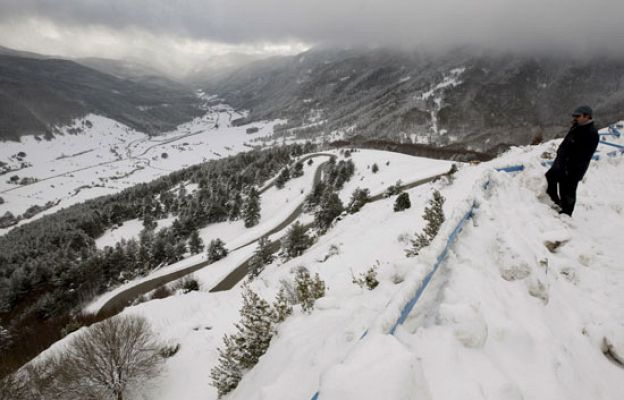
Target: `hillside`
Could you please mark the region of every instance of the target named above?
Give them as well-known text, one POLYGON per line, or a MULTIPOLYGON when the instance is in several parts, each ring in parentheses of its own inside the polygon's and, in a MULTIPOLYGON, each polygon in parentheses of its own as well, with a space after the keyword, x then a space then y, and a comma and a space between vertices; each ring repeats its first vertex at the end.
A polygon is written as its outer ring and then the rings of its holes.
POLYGON ((338 133, 343 137, 363 140, 373 138, 401 142, 428 144, 462 150, 469 149, 496 154, 512 145, 527 145, 537 136, 550 139, 565 135, 571 111, 580 104, 591 104, 596 112, 595 118, 605 125, 621 119, 624 102, 623 82, 624 62, 618 58, 593 59, 589 60, 550 56, 525 56, 500 53, 492 54, 473 48, 461 48, 441 54, 380 49, 364 50, 360 49, 334 50, 318 48, 295 56, 258 61, 203 85, 208 91, 219 95, 235 107, 250 110, 248 120, 275 118, 288 119, 288 124, 282 127, 281 132, 295 132, 305 138, 338 133))
POLYGON ((57 132, 57 128, 69 124, 75 119, 91 114, 101 115, 148 134, 157 134, 169 130, 202 114, 200 107, 201 102, 191 90, 162 78, 156 79, 126 79, 106 74, 68 60, 48 58, 35 58, 23 57, 19 55, 0 54, 0 140, 16 140, 25 135, 37 135, 49 138, 57 132))
MULTIPOLYGON (((293 315, 281 323, 266 352, 252 369, 244 371, 243 379, 227 399, 446 399, 526 399, 549 398, 617 400, 622 392, 624 343, 622 339, 624 269, 619 262, 619 234, 624 228, 622 193, 624 187, 622 155, 606 156, 615 148, 602 145, 581 186, 574 218, 559 215, 544 197, 544 156, 555 151, 557 140, 533 147, 516 147, 495 160, 477 165, 462 165, 454 176, 408 189, 412 207, 402 212, 393 212, 394 196, 365 205, 358 213, 344 215, 301 256, 272 263, 248 286, 269 302, 280 288, 292 284, 296 271, 304 267, 325 281, 326 292, 309 315, 295 304, 293 315), (433 242, 415 257, 406 258, 405 250, 411 247, 409 240, 425 226, 422 216, 434 189, 445 198, 443 209, 446 218, 433 242), (403 323, 391 329, 406 304, 415 296, 455 228, 472 209, 471 214, 449 251, 403 323), (379 285, 371 291, 352 282, 372 267, 376 270, 379 285), (513 173, 497 172, 495 168, 523 164, 526 169, 513 173)), ((165 399, 217 399, 217 392, 210 384, 210 370, 216 365, 224 334, 232 333, 239 318, 243 288, 240 284, 228 291, 209 292, 220 269, 233 267, 241 260, 235 253, 194 274, 202 289, 125 308, 122 314, 146 317, 163 342, 180 345, 179 350, 165 362, 164 372, 155 380, 141 386, 135 398, 165 399)), ((373 194, 399 179, 406 181, 426 171, 428 167, 397 166, 411 157, 392 153, 363 151, 351 153, 357 172, 338 195, 345 200, 354 186, 369 187, 373 194), (370 169, 375 162, 383 179, 370 169)), ((48 355, 68 344, 67 338, 48 351, 48 355)), ((315 219, 310 213, 300 217, 304 223, 315 219)), ((622 144, 624 140, 608 137, 609 141, 622 144)))
POLYGON ((8 229, 69 206, 99 196, 115 193, 142 182, 146 182, 176 170, 209 160, 227 157, 260 145, 259 140, 272 134, 272 127, 280 121, 265 121, 252 125, 259 130, 254 134, 246 134, 247 126, 232 127, 231 121, 245 115, 207 96, 202 96, 203 115, 179 126, 173 130, 151 137, 109 118, 100 115, 90 114, 59 129, 53 141, 38 140, 32 136, 24 137, 18 142, 6 142, 0 149, 0 196, 3 200, 0 204, 0 217, 9 212, 16 217, 23 215, 32 207, 43 207, 48 203, 51 207, 14 224, 0 224, 0 235, 6 233, 8 229))

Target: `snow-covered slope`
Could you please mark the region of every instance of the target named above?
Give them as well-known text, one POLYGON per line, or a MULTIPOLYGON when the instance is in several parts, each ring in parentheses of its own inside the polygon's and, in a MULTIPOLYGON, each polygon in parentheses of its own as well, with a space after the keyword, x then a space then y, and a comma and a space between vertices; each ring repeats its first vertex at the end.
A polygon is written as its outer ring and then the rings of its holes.
MULTIPOLYGON (((50 141, 40 140, 30 136, 23 137, 20 142, 1 142, 0 151, 0 181, 0 196, 5 200, 0 206, 0 217, 9 211, 16 216, 20 215, 33 205, 43 206, 48 202, 54 206, 24 222, 94 197, 117 192, 142 182, 146 182, 187 166, 245 151, 258 144, 255 140, 272 134, 273 126, 280 121, 261 122, 251 125, 259 129, 257 133, 246 134, 247 126, 233 127, 231 121, 244 115, 225 105, 211 103, 202 117, 181 125, 175 130, 158 136, 150 137, 110 119, 95 115, 89 115, 62 129, 63 134, 50 141), (15 175, 16 182, 10 182, 15 175)), ((0 229, 0 234, 6 233, 8 229, 0 229)), ((206 96, 207 101, 215 99, 206 96)))
MULTIPOLYGON (((536 147, 515 148, 500 158, 477 166, 463 165, 451 183, 447 178, 408 190, 413 207, 400 213, 393 212, 394 197, 365 205, 359 213, 346 216, 317 241, 302 257, 269 265, 250 287, 266 299, 273 299, 283 279, 290 281, 299 265, 319 274, 328 286, 326 297, 319 299, 311 316, 298 309, 281 325, 266 354, 226 398, 230 400, 281 399, 309 399, 318 391, 320 399, 620 399, 624 389, 624 370, 602 354, 606 339, 621 356, 624 352, 624 267, 621 260, 621 233, 624 229, 624 158, 604 158, 593 163, 579 189, 574 218, 558 215, 544 195, 545 185, 542 153, 555 151, 557 143, 551 142, 536 147), (446 220, 433 243, 413 259, 404 257, 409 238, 425 226, 421 215, 434 188, 444 195, 446 220), (463 228, 449 254, 403 325, 392 335, 386 333, 407 301, 413 296, 441 252, 450 233, 473 204, 475 213, 463 228), (380 285, 371 291, 355 286, 351 279, 376 265, 380 285), (525 171, 514 173, 495 172, 495 167, 524 163, 525 171)), ((241 302, 241 286, 226 292, 207 293, 211 283, 203 271, 196 274, 204 290, 148 302, 125 309, 124 314, 145 315, 164 341, 181 344, 179 352, 167 361, 163 376, 145 386, 141 397, 158 400, 180 399, 217 399, 216 390, 210 386, 210 370, 215 364, 224 333, 233 332, 241 302)), ((377 152, 360 156, 367 159, 355 167, 360 171, 374 160, 382 172, 386 161, 398 165, 401 155, 377 152)), ((410 179, 401 167, 386 183, 410 179)), ((602 155, 613 149, 600 145, 602 155)), ((361 176, 375 176, 366 170, 361 176)))

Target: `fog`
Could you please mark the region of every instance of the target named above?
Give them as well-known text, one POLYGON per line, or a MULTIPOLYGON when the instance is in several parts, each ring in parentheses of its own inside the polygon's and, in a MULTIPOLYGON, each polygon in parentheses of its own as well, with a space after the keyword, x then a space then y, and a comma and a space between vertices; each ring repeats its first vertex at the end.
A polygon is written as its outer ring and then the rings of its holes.
POLYGON ((435 1, 399 0, 159 0, 0 0, 0 45, 64 56, 93 56, 147 60, 162 67, 187 71, 217 56, 233 52, 258 55, 291 54, 315 45, 344 46, 370 45, 412 47, 443 51, 451 47, 469 45, 495 50, 590 55, 603 54, 624 55, 624 27, 621 22, 624 11, 624 3, 620 0, 599 0, 591 2, 576 0, 439 0, 435 1))

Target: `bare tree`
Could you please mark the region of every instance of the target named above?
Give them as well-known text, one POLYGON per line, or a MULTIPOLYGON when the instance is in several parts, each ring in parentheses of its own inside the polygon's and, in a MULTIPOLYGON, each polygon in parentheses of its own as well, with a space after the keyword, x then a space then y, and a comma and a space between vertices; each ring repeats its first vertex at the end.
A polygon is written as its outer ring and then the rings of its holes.
POLYGON ((161 347, 157 342, 148 323, 144 318, 135 316, 125 316, 108 319, 92 326, 84 333, 78 336, 71 344, 67 354, 61 362, 62 366, 59 377, 65 384, 65 390, 86 399, 110 399, 123 400, 124 395, 133 385, 142 381, 156 376, 160 369, 162 358, 159 353, 161 347))

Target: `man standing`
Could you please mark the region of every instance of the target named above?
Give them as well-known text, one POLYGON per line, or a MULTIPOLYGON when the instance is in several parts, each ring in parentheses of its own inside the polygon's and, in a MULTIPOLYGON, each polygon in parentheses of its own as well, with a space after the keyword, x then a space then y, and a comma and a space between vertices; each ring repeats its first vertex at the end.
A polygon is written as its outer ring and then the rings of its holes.
POLYGON ((546 178, 548 183, 547 192, 553 202, 561 207, 561 212, 571 216, 575 205, 577 185, 584 175, 588 167, 599 140, 599 136, 592 119, 592 109, 588 106, 581 106, 576 109, 572 115, 574 119, 572 127, 557 150, 557 155, 552 166, 546 174, 546 178))

